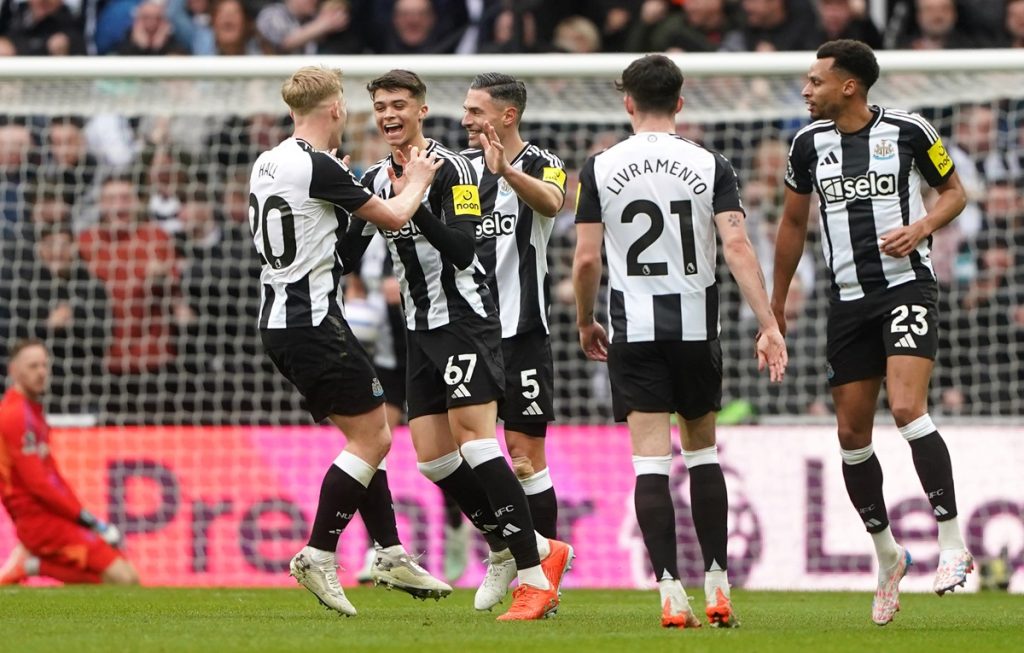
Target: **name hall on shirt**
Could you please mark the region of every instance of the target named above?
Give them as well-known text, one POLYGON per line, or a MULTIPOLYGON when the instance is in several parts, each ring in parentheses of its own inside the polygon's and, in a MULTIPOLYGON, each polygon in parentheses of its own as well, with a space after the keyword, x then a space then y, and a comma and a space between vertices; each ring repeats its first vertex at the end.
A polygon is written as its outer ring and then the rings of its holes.
POLYGON ((657 159, 653 161, 646 159, 641 163, 632 163, 618 171, 612 176, 610 185, 606 186, 606 190, 613 194, 618 195, 629 182, 644 174, 665 173, 679 178, 691 186, 693 193, 700 194, 707 190, 707 185, 699 175, 688 167, 675 160, 663 159, 657 159))
POLYGON ((271 163, 265 163, 260 166, 258 173, 258 176, 261 177, 268 176, 272 179, 274 179, 276 174, 277 164, 271 163))

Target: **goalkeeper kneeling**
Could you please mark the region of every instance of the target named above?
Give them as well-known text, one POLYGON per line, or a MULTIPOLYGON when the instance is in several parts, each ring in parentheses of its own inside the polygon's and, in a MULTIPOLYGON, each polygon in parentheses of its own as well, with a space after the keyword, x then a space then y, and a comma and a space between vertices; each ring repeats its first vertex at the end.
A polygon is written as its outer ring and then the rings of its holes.
POLYGON ((14 523, 20 544, 16 545, 0 569, 0 585, 19 583, 31 576, 44 576, 68 583, 95 583, 138 584, 138 573, 119 550, 123 536, 117 527, 100 520, 85 509, 60 473, 50 451, 49 432, 40 399, 47 387, 49 374, 49 354, 43 342, 35 338, 17 342, 9 353, 9 378, 14 382, 0 400, 0 499, 14 523))

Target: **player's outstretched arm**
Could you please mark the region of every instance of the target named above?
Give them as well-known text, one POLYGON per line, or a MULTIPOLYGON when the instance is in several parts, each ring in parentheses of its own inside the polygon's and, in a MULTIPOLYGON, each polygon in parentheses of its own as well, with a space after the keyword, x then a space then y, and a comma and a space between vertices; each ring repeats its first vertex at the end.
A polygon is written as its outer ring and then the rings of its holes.
POLYGON ((339 255, 342 265, 344 274, 348 274, 358 269, 362 257, 377 231, 375 226, 358 217, 353 217, 338 249, 339 255))
POLYGON ((554 217, 561 209, 564 202, 565 172, 559 168, 548 168, 553 176, 551 180, 539 179, 510 165, 503 146, 493 126, 489 123, 484 123, 484 131, 480 135, 480 142, 488 169, 495 174, 500 175, 506 180, 516 194, 538 214, 547 217, 554 217))
POLYGON ((374 196, 354 213, 361 218, 385 229, 398 230, 408 222, 419 207, 428 188, 433 180, 435 173, 443 163, 435 157, 433 153, 421 152, 418 148, 412 147, 408 160, 404 161, 403 174, 405 181, 402 189, 394 197, 384 200, 374 196))
POLYGON ((785 197, 782 215, 779 222, 775 246, 773 284, 771 300, 771 307, 782 334, 786 333, 785 307, 787 294, 804 249, 810 205, 810 194, 797 193, 788 187, 785 190, 785 197))
POLYGON ((932 209, 925 217, 910 224, 882 235, 879 240, 880 250, 883 254, 896 258, 906 257, 916 248, 921 241, 948 224, 958 216, 966 205, 966 193, 958 174, 955 170, 945 182, 935 187, 939 194, 938 199, 932 209))
POLYGON ((788 360, 786 346, 777 321, 770 308, 764 276, 755 251, 745 230, 743 213, 737 211, 726 211, 715 215, 715 222, 723 244, 723 252, 727 264, 737 282, 744 297, 756 316, 759 326, 755 353, 761 370, 768 366, 771 380, 777 382, 782 380, 788 360))
POLYGON ((604 327, 595 320, 595 306, 603 269, 601 254, 604 232, 603 222, 578 223, 576 227, 577 231, 577 242, 573 264, 573 283, 577 307, 577 325, 579 329, 581 347, 588 359, 602 361, 607 360, 608 339, 604 327))

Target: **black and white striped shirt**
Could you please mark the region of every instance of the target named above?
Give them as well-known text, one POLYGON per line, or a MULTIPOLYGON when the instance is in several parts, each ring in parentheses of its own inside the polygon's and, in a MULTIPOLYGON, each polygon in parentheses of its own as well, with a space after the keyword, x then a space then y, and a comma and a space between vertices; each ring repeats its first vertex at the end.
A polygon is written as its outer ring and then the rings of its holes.
POLYGON ((329 313, 341 316, 343 312, 339 286, 342 270, 337 248, 349 222, 350 214, 364 205, 372 195, 334 155, 316 149, 303 140, 290 138, 258 157, 250 175, 249 219, 255 246, 262 260, 261 280, 262 290, 259 326, 265 329, 318 326, 329 313))
POLYGON ((879 245, 879 236, 923 218, 927 214, 922 197, 922 181, 934 187, 942 184, 953 174, 954 165, 935 129, 920 115, 873 106, 873 120, 857 133, 840 134, 833 121, 815 121, 797 133, 791 146, 785 182, 793 191, 803 194, 818 191, 823 253, 831 274, 833 299, 847 301, 915 280, 935 279, 930 259, 931 238, 925 239, 905 258, 895 258, 882 254, 879 245))
MULTIPOLYGON (((477 230, 477 254, 489 275, 488 284, 498 308, 502 324, 502 338, 508 338, 538 328, 548 331, 548 314, 550 303, 550 276, 548 272, 547 249, 554 222, 552 218, 535 215, 533 209, 517 195, 507 181, 487 169, 482 150, 472 149, 462 152, 473 164, 479 179, 483 218, 477 230)), ((509 165, 536 178, 554 184, 564 195, 566 178, 563 162, 551 153, 528 143, 509 165)))
MULTIPOLYGON (((394 267, 394 273, 400 283, 407 328, 411 330, 431 330, 472 315, 486 317, 496 315, 496 308, 486 284, 486 272, 477 257, 469 268, 461 270, 445 259, 411 220, 398 231, 380 230, 387 241, 394 267)), ((435 154, 442 164, 422 202, 441 222, 448 222, 458 217, 480 219, 481 211, 476 173, 466 158, 429 139, 427 151, 435 154)), ((367 169, 361 180, 368 188, 384 199, 392 196, 391 183, 387 173, 389 166, 401 171, 389 156, 367 169)), ((366 222, 361 231, 363 237, 372 236, 378 228, 366 222)), ((357 227, 360 222, 357 218, 353 224, 357 227)))
POLYGON ((718 290, 715 279, 717 247, 714 215, 728 211, 743 211, 734 170, 722 155, 670 133, 641 132, 588 159, 581 170, 576 223, 602 222, 609 270, 609 298, 610 336, 613 343, 684 340, 697 341, 717 339, 719 332, 718 290))

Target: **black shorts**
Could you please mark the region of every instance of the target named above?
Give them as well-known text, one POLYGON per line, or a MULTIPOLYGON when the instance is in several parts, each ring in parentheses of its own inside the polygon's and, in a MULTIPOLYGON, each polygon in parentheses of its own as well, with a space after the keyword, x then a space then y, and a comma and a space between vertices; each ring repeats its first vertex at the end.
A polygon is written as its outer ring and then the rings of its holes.
POLYGON ((826 373, 830 386, 837 386, 856 381, 884 376, 888 356, 905 355, 935 359, 938 346, 937 319, 937 284, 929 281, 915 281, 849 301, 834 301, 830 302, 827 326, 826 373))
POLYGON ((499 404, 498 415, 505 423, 507 429, 522 431, 532 435, 542 436, 544 432, 543 425, 554 420, 553 395, 553 384, 554 374, 549 335, 542 327, 531 331, 503 339, 502 345, 505 375, 505 397, 499 404), (532 427, 516 428, 518 425, 531 425, 532 427))
POLYGON ((722 388, 722 354, 719 339, 707 341, 663 341, 632 343, 613 343, 609 345, 607 362, 612 392, 613 414, 616 421, 623 422, 630 412, 675 412, 690 420, 721 410, 722 388))
POLYGON ((407 332, 407 411, 409 420, 426 415, 445 413, 449 408, 482 404, 501 399, 504 393, 504 373, 501 343, 501 325, 496 315, 485 319, 474 316, 430 330, 407 332))
POLYGON ((393 369, 385 368, 377 366, 377 373, 384 391, 387 403, 401 407, 404 410, 407 395, 406 382, 406 374, 404 366, 393 369))
POLYGON ((333 414, 346 416, 363 414, 377 407, 385 401, 384 391, 369 356, 343 318, 329 314, 318 327, 302 327, 279 329, 261 329, 260 334, 264 347, 275 366, 301 393, 313 418, 318 422, 333 414))

